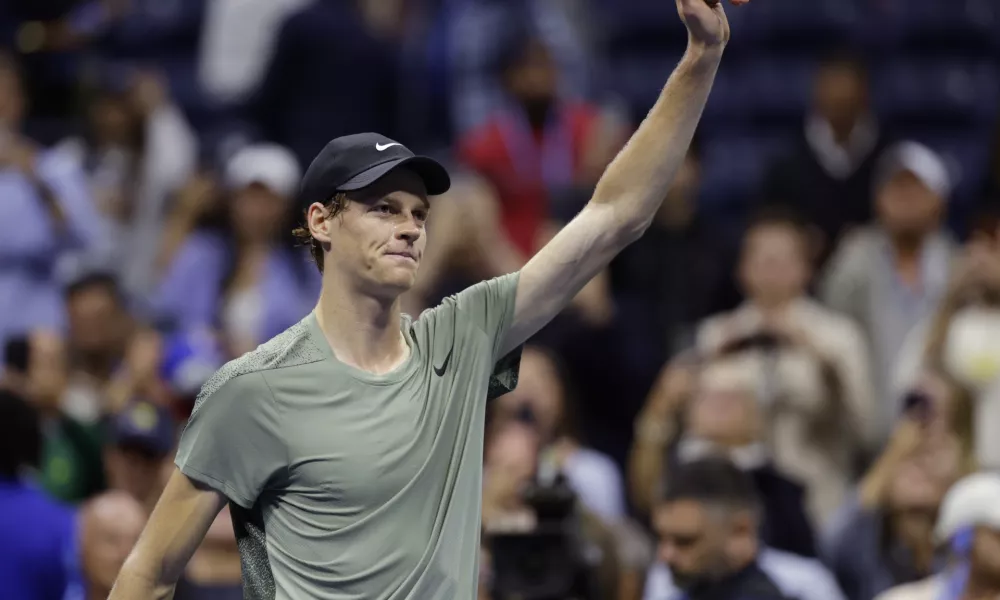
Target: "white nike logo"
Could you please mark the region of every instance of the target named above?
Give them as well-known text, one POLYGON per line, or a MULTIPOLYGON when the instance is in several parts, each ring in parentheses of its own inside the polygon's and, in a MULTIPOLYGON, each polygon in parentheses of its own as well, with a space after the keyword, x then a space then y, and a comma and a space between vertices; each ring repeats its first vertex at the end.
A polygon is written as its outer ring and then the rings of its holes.
POLYGON ((381 152, 393 146, 401 145, 402 144, 396 142, 392 142, 384 145, 380 144, 377 143, 375 146, 377 151, 381 152))

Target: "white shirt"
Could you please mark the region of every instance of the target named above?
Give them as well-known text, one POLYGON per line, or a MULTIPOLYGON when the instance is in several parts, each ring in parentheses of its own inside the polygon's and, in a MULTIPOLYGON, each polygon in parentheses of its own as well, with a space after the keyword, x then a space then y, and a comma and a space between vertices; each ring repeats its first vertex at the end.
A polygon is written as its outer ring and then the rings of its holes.
MULTIPOLYGON (((760 552, 757 562, 759 567, 785 596, 799 600, 846 600, 831 573, 817 561, 781 551, 765 548, 760 552)), ((680 600, 684 594, 673 583, 669 569, 661 563, 656 563, 648 573, 642 600, 680 600)))

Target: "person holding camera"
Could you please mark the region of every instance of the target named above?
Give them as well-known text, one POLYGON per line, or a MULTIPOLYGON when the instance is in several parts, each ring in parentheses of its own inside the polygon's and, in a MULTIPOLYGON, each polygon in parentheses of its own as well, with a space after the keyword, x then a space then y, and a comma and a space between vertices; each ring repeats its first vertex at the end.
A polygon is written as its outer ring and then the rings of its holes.
POLYGON ((824 561, 833 571, 849 600, 870 600, 891 587, 916 581, 933 573, 942 565, 935 551, 934 524, 945 493, 958 478, 974 469, 969 443, 963 443, 963 422, 968 422, 968 411, 958 399, 928 376, 907 395, 903 402, 906 407, 886 448, 861 480, 855 493, 832 519, 821 540, 821 554, 824 561))
POLYGON ((666 600, 678 598, 689 600, 737 600, 747 598, 759 600, 844 600, 832 575, 817 561, 770 549, 760 539, 761 502, 751 478, 725 457, 711 457, 688 463, 673 471, 665 495, 654 511, 654 525, 659 538, 658 563, 649 572, 643 600, 666 600))
POLYGON ((764 440, 763 418, 755 374, 744 359, 722 356, 697 365, 678 363, 667 369, 636 424, 636 439, 630 459, 629 480, 635 506, 653 517, 664 484, 676 470, 685 468, 687 464, 714 457, 723 457, 731 461, 751 479, 760 501, 760 537, 769 547, 811 557, 816 555, 813 530, 805 509, 805 488, 776 468, 764 440))
POLYGON ((855 464, 877 445, 878 421, 866 343, 859 328, 845 317, 828 310, 806 296, 810 278, 810 249, 806 229, 793 215, 777 212, 760 215, 745 234, 738 273, 747 301, 734 311, 710 318, 701 325, 697 338, 697 350, 709 354, 723 352, 744 357, 756 372, 761 390, 764 437, 771 447, 776 465, 783 471, 803 481, 808 487, 810 512, 815 522, 822 523, 840 504, 854 476, 855 464))

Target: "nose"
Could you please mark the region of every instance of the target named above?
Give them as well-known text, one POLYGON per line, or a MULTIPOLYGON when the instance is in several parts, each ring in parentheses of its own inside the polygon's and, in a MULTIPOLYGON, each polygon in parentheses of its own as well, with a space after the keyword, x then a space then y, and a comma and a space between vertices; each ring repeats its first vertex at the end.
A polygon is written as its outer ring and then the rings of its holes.
POLYGON ((422 227, 414 216, 409 216, 395 226, 395 238, 405 241, 410 244, 414 243, 418 240, 422 233, 422 227))
POLYGON ((667 541, 661 541, 658 546, 658 552, 659 558, 663 564, 671 565, 676 559, 676 554, 677 554, 675 545, 667 541))

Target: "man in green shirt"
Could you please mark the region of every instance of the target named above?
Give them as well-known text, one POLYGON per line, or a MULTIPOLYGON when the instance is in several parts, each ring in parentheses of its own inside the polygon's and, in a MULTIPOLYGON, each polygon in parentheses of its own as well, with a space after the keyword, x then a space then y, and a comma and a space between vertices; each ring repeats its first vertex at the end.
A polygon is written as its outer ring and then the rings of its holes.
POLYGON ((451 183, 443 167, 380 135, 364 134, 335 139, 316 157, 303 179, 300 194, 306 214, 305 228, 324 279, 317 307, 306 319, 256 350, 226 365, 204 386, 180 442, 175 471, 111 594, 112 600, 168 598, 184 565, 223 506, 229 503, 243 561, 244 595, 252 599, 454 600, 475 598, 477 590, 485 401, 515 387, 518 347, 564 308, 583 286, 648 227, 688 149, 730 33, 719 0, 676 0, 690 34, 688 51, 649 115, 601 179, 590 204, 519 272, 474 285, 414 320, 401 313, 399 297, 412 286, 425 244, 424 226, 431 196, 445 192, 451 183))

